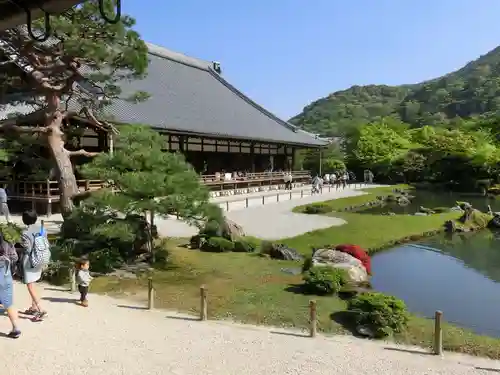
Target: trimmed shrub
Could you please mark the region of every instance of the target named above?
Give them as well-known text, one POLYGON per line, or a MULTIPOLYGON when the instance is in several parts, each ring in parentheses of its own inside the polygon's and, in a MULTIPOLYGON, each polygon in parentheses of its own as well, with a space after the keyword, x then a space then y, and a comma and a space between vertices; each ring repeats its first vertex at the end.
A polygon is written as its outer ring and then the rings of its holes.
POLYGON ((345 285, 346 275, 345 270, 332 268, 327 266, 316 266, 310 268, 303 276, 305 291, 311 294, 322 295, 331 295, 339 292, 343 285, 345 285))
POLYGON ((332 208, 326 204, 322 203, 314 203, 316 204, 312 204, 306 205, 303 212, 306 214, 322 214, 332 212, 332 208))
POLYGON ((371 274, 371 261, 370 257, 364 249, 357 245, 343 244, 335 247, 336 250, 352 255, 352 256, 361 261, 361 262, 365 268, 368 274, 371 274))
POLYGON ((310 256, 305 258, 302 268, 302 271, 303 273, 309 270, 312 266, 312 257, 310 256))
POLYGON ((202 249, 203 251, 212 252, 230 252, 234 250, 234 244, 230 241, 224 238, 220 237, 212 237, 207 240, 207 242, 203 244, 202 249))
POLYGON ((5 240, 10 243, 13 244, 19 243, 21 237, 22 229, 21 227, 13 223, 0 223, 0 231, 2 234, 5 240))
POLYGON ((241 237, 235 241, 234 244, 234 252, 253 252, 257 249, 258 245, 258 241, 257 240, 250 237, 241 237))
POLYGON ((348 301, 348 309, 355 314, 355 321, 358 326, 363 326, 371 330, 376 338, 382 338, 392 334, 404 331, 409 321, 409 315, 405 302, 393 296, 383 294, 383 293, 372 292, 361 294, 348 301))

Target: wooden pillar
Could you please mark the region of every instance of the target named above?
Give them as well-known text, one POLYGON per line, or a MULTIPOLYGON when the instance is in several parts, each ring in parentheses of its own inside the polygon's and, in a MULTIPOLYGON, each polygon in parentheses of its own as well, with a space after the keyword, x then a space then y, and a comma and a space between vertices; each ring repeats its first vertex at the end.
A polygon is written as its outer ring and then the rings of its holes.
POLYGON ((109 132, 107 135, 108 147, 108 151, 110 155, 113 155, 114 149, 114 137, 112 132, 109 132))
POLYGON ((255 144, 252 142, 250 146, 250 150, 251 166, 251 172, 254 173, 255 173, 255 147, 254 149, 255 144))
POLYGON ((107 133, 106 133, 102 131, 98 131, 97 133, 98 139, 98 145, 99 151, 103 151, 108 149, 108 140, 107 133))
POLYGON ((292 156, 290 170, 296 169, 295 168, 296 155, 297 149, 294 147, 292 147, 292 153, 291 158, 292 156))
POLYGON ((179 151, 183 153, 186 151, 187 151, 186 139, 187 138, 183 136, 179 136, 179 151))

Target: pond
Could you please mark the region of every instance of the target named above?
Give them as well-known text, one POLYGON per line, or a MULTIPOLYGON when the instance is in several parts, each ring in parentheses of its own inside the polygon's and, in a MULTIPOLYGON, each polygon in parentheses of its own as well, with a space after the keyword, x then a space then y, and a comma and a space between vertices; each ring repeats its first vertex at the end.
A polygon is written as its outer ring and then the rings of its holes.
POLYGON ((404 300, 411 312, 427 317, 433 317, 436 310, 442 310, 445 320, 470 329, 479 334, 500 337, 500 232, 485 230, 471 234, 438 235, 415 244, 400 246, 373 256, 372 261, 373 278, 372 285, 376 290, 396 296, 404 300))
POLYGON ((471 203, 473 207, 486 212, 488 205, 491 205, 493 211, 500 212, 500 200, 488 199, 490 198, 471 195, 463 195, 456 193, 443 193, 428 191, 416 191, 410 193, 413 197, 410 204, 403 206, 399 205, 395 202, 388 202, 381 205, 360 210, 358 213, 375 214, 386 214, 390 212, 398 214, 414 214, 422 206, 426 208, 449 207, 455 206, 457 201, 465 201, 471 203))

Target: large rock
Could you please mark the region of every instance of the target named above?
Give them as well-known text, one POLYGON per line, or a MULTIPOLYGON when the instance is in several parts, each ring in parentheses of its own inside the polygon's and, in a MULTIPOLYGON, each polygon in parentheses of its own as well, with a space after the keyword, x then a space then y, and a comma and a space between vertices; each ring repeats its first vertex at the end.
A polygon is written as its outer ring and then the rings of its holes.
POLYGON ((312 257, 312 266, 325 266, 338 269, 345 269, 349 278, 348 282, 355 284, 368 283, 369 277, 367 272, 361 261, 349 254, 337 250, 329 249, 320 249, 315 251, 312 257))
POLYGON ((269 252, 269 256, 274 259, 287 260, 299 261, 303 260, 303 257, 297 250, 290 248, 283 244, 272 244, 272 245, 269 252))
POLYGON ((235 241, 237 238, 245 236, 245 234, 243 228, 235 222, 228 219, 225 219, 225 221, 222 227, 222 237, 223 237, 231 241, 235 241))

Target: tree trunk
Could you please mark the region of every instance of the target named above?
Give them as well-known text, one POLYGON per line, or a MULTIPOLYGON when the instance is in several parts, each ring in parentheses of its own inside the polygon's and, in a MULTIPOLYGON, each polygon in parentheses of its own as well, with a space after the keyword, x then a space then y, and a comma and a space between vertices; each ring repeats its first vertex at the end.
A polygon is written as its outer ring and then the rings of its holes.
POLYGON ((64 116, 59 107, 59 103, 60 99, 56 93, 47 94, 47 102, 48 104, 46 118, 46 128, 48 129, 47 138, 48 146, 52 157, 55 162, 59 181, 60 199, 60 205, 63 216, 67 215, 72 212, 74 207, 73 202, 73 197, 79 192, 77 183, 69 153, 65 148, 64 135, 62 128, 64 116))

